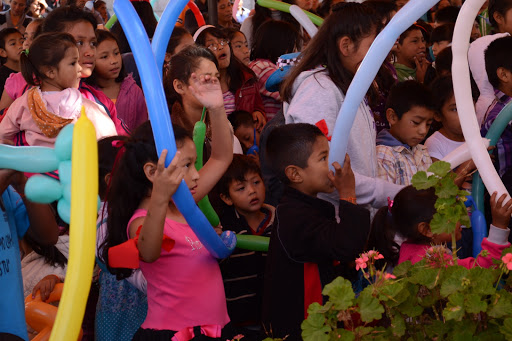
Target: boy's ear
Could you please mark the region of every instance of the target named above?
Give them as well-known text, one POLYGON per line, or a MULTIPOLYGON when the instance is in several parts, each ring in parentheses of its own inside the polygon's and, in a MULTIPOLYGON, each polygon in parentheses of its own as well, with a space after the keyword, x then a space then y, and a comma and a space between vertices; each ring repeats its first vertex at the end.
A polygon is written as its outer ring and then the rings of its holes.
POLYGON ((498 67, 498 68, 496 71, 497 77, 499 78, 500 82, 506 83, 510 83, 512 80, 509 76, 509 72, 507 72, 508 70, 503 67, 498 67))
POLYGON ((434 120, 438 122, 442 122, 442 115, 436 111, 434 113, 434 120))
POLYGON ((172 55, 169 53, 165 53, 164 60, 165 63, 169 63, 171 59, 172 55))
POLYGON ((397 123, 399 119, 396 113, 392 108, 388 108, 387 110, 386 108, 386 117, 390 125, 397 123))
POLYGON ((300 171, 302 169, 299 167, 294 165, 290 165, 285 168, 285 174, 286 176, 292 184, 298 184, 303 182, 303 178, 300 171))
POLYGON ((107 173, 104 177, 104 180, 107 185, 109 184, 111 177, 111 173, 107 173))
POLYGON ((225 195, 226 194, 220 194, 220 197, 221 199, 226 205, 231 206, 233 205, 233 202, 230 197, 225 195))
POLYGON ((185 87, 186 85, 181 81, 177 79, 174 79, 173 84, 174 89, 178 94, 183 95, 185 92, 185 87))
POLYGON ((348 57, 350 55, 352 43, 351 39, 347 36, 343 36, 339 41, 338 43, 338 47, 341 53, 344 57, 348 57))
POLYGON ((431 238, 433 237, 433 233, 431 232, 429 224, 426 222, 422 222, 417 225, 418 232, 423 235, 429 238, 431 238))
POLYGON ((149 181, 153 183, 157 168, 157 165, 153 163, 149 162, 148 162, 144 164, 143 169, 145 175, 149 181))

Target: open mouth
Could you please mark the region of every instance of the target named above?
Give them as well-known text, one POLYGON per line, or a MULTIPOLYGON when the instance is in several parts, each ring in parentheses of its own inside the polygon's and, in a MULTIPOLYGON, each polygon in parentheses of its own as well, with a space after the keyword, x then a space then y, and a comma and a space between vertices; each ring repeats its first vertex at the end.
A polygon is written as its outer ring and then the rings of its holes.
POLYGON ((197 185, 191 188, 190 187, 190 191, 192 195, 196 193, 197 185))
POLYGON ((219 57, 219 60, 222 60, 227 58, 227 54, 226 53, 222 53, 219 57))

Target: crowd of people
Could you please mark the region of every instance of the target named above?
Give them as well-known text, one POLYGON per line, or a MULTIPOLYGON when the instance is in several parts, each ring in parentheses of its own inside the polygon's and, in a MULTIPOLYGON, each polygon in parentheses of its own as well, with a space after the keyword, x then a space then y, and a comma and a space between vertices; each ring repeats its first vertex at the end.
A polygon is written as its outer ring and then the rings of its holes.
MULTIPOLYGON (((400 35, 360 104, 351 129, 344 164, 329 164, 329 151, 335 123, 349 87, 373 41, 408 0, 369 0, 360 2, 301 0, 285 0, 325 18, 312 38, 291 15, 258 5, 242 23, 234 19, 231 0, 217 0, 218 23, 199 27, 193 11, 186 10, 168 42, 162 80, 178 149, 171 163, 165 167, 166 150, 158 156, 146 105, 153 98, 143 91, 132 51, 119 22, 109 31, 103 26, 110 17, 104 1, 71 3, 11 0, 0 13, 0 143, 14 146, 53 147, 60 131, 85 113, 94 125, 98 142, 100 208, 98 212, 96 262, 82 327, 84 340, 262 340, 267 337, 301 340, 301 324, 311 303, 323 303, 322 288, 340 275, 351 281, 356 289, 360 278, 353 260, 368 249, 381 252, 388 272, 403 261, 419 262, 430 246, 451 244, 451 236, 431 232, 437 197, 434 189, 419 190, 411 186, 414 173, 426 170, 465 142, 458 116, 451 70, 453 59, 451 43, 462 0, 442 0, 400 35), (268 252, 237 249, 227 259, 215 259, 200 241, 172 199, 183 180, 196 203, 208 197, 221 222, 211 229, 270 238, 268 252), (207 126, 204 145, 194 144, 193 134, 197 121, 207 126)), ((0 168, 0 287, 3 298, 0 304, 0 340, 30 340, 40 332, 25 322, 23 299, 30 296, 47 300, 57 284, 66 281, 70 226, 57 215, 57 204, 36 204, 25 198, 25 185, 32 174, 0 168)), ((468 55, 477 118, 484 136, 512 97, 512 0, 488 0, 474 22, 468 55)), ((460 265, 490 267, 510 243, 511 200, 491 192, 485 197, 489 236, 482 241, 483 255, 472 259, 472 229, 457 224, 460 265)), ((493 162, 506 187, 512 190, 512 125, 508 125, 493 151, 493 162)), ((158 25, 149 1, 132 1, 150 39, 158 25)), ((471 159, 454 169, 456 186, 471 192, 471 176, 477 168, 471 159)), ((197 5, 206 18, 209 3, 196 0, 197 5)), ((42 174, 58 180, 58 171, 42 174)))

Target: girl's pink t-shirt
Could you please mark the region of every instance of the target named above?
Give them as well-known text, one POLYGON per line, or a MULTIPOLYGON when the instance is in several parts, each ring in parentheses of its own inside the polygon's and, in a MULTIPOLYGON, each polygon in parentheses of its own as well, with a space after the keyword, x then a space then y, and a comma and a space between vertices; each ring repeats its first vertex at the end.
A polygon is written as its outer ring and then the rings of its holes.
MULTIPOLYGON (((141 327, 147 329, 181 331, 186 328, 198 326, 218 326, 219 330, 229 322, 223 282, 218 262, 205 248, 192 230, 189 225, 166 219, 164 227, 164 234, 175 241, 174 247, 168 252, 162 249, 159 259, 152 263, 140 262, 140 267, 147 281, 148 314, 141 327)), ((135 219, 147 215, 147 210, 137 209, 127 226, 135 219)))

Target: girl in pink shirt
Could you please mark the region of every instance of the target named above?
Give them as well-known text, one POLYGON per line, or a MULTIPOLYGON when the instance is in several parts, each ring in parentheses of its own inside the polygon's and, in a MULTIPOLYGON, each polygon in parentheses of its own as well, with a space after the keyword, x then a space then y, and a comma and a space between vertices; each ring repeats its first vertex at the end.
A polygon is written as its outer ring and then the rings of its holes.
POLYGON ((32 146, 39 146, 52 147, 61 129, 70 123, 74 123, 81 114, 82 105, 85 109, 85 113, 95 126, 98 139, 107 136, 116 135, 116 129, 110 117, 95 103, 84 98, 78 89, 82 69, 78 61, 79 55, 75 40, 70 34, 64 33, 43 34, 35 39, 31 46, 30 52, 23 51, 20 60, 22 73, 26 81, 34 87, 25 93, 12 104, 0 124, 0 139, 13 140, 18 133, 24 132, 27 143, 32 146))
POLYGON ((166 151, 158 158, 149 122, 143 123, 126 143, 118 166, 114 167, 110 191, 107 197, 108 208, 107 231, 105 246, 101 257, 111 272, 123 279, 132 273, 124 262, 124 257, 115 257, 120 248, 115 246, 137 237, 136 247, 141 260, 140 267, 147 281, 148 312, 146 319, 136 334, 133 340, 189 340, 195 338, 219 338, 223 327, 229 322, 222 279, 217 261, 204 247, 173 203, 172 196, 183 178, 196 202, 209 192, 225 172, 232 159, 232 147, 233 139, 223 104, 217 69, 214 63, 206 58, 201 58, 190 69, 191 76, 188 83, 179 82, 175 85, 184 97, 192 97, 209 111, 212 136, 212 150, 210 158, 199 172, 195 170, 196 150, 190 134, 179 126, 173 127, 178 150, 171 164, 166 169, 164 163, 166 151), (113 264, 116 258, 121 258, 122 263, 113 264))
MULTIPOLYGON (((413 264, 423 259, 428 249, 433 245, 443 245, 451 241, 451 234, 433 234, 430 228, 430 223, 436 211, 434 206, 437 199, 434 188, 430 188, 426 190, 417 190, 411 186, 407 186, 398 193, 390 207, 384 207, 379 210, 374 218, 372 229, 369 239, 369 248, 375 248, 384 255, 386 263, 392 266, 410 260, 413 264)), ((488 267, 492 266, 492 259, 499 259, 503 250, 509 246, 508 237, 510 232, 508 226, 512 212, 512 199, 505 203, 506 195, 502 195, 498 200, 496 191, 491 197, 492 224, 490 225, 489 236, 481 242, 482 249, 488 251, 488 255, 483 257, 458 259, 458 264, 467 268, 471 268, 475 266, 488 267)), ((461 238, 461 229, 459 223, 456 232, 457 241, 461 238)), ((451 259, 448 249, 446 257, 451 259)))

